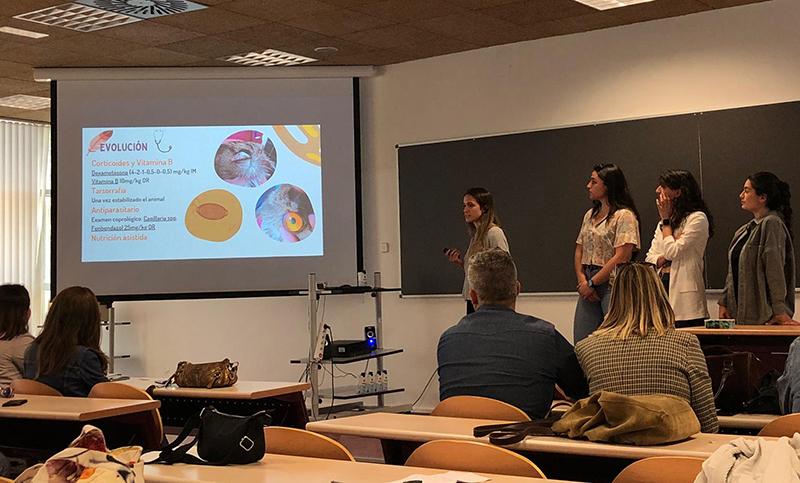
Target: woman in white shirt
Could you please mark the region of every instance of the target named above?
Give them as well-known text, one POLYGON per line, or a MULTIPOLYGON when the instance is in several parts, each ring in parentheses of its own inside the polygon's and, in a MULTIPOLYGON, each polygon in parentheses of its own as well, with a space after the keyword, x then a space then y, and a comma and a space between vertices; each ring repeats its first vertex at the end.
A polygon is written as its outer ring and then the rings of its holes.
POLYGON ((462 260, 460 249, 449 249, 444 253, 450 261, 460 266, 464 271, 465 277, 461 295, 466 300, 467 314, 474 312, 474 308, 469 297, 470 286, 467 277, 469 258, 473 255, 481 251, 494 248, 499 248, 510 253, 506 237, 494 208, 493 197, 489 191, 481 187, 468 189, 463 198, 463 211, 468 230, 471 236, 471 240, 467 252, 462 260))
POLYGON ((713 235, 713 219, 703 198, 698 184, 690 172, 683 170, 668 170, 660 176, 656 202, 661 221, 657 225, 651 246, 647 254, 646 261, 656 265, 669 296, 670 303, 675 313, 676 327, 683 327, 703 325, 703 320, 709 317, 705 295, 704 266, 704 254, 708 238, 713 235))

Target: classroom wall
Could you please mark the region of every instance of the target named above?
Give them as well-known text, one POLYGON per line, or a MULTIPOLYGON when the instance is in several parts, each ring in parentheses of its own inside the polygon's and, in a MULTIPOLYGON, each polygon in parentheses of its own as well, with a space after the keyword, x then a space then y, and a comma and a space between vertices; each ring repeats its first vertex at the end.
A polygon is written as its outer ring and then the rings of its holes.
MULTIPOLYGON (((376 78, 362 80, 362 117, 365 253, 368 271, 381 270, 385 286, 400 286, 396 145, 482 135, 790 101, 800 99, 800 1, 774 0, 764 3, 574 35, 479 50, 385 67, 376 78), (389 253, 380 253, 380 241, 389 243, 389 253)), ((179 360, 206 361, 227 357, 241 361, 241 379, 297 380, 303 368, 289 365, 287 360, 307 353, 306 300, 301 298, 117 303, 118 318, 134 322, 118 331, 119 348, 136 356, 120 362, 117 369, 133 375, 167 376, 179 360)), ((457 298, 401 298, 394 294, 384 296, 385 346, 403 347, 406 352, 386 359, 393 385, 405 386, 406 393, 387 397, 389 403, 409 403, 415 400, 434 369, 437 337, 463 314, 464 302, 457 298)), ((332 297, 326 302, 324 322, 332 326, 337 338, 358 338, 374 320, 372 298, 361 296, 332 297)), ((569 339, 576 296, 543 295, 521 297, 517 309, 552 321, 569 339)), ((439 399, 435 380, 417 408, 431 408, 439 399)), ((578 230, 579 220, 568 220, 556 229, 578 230)), ((341 369, 360 373, 364 365, 354 364, 341 369)), ((460 200, 453 200, 454 216, 460 216, 460 200)), ((646 249, 652 227, 643 227, 646 249)), ((516 247, 510 239, 511 252, 535 247, 516 247)), ((442 270, 457 269, 442 259, 442 270)), ((564 270, 571 270, 571 260, 564 260, 564 270)), ((351 384, 343 377, 336 384, 351 384)), ((716 312, 713 299, 708 305, 716 312)))

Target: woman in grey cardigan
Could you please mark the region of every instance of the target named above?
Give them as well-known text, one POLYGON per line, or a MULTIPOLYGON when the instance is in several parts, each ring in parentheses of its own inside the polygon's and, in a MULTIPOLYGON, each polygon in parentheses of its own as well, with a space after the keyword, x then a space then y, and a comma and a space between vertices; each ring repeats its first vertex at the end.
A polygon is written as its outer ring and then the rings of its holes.
POLYGON ((719 318, 735 318, 737 323, 747 325, 780 324, 799 324, 792 319, 795 303, 795 263, 791 227, 792 210, 790 204, 790 190, 788 185, 771 172, 758 172, 748 177, 740 196, 742 209, 754 214, 754 219, 736 231, 730 245, 728 271, 724 290, 719 303, 719 318))

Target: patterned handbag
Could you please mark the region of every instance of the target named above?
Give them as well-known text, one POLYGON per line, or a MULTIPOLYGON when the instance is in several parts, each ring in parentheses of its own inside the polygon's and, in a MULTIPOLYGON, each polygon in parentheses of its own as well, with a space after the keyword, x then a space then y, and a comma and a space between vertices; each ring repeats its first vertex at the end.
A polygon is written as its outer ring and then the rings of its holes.
POLYGON ((225 387, 234 385, 238 379, 238 362, 231 362, 227 358, 222 361, 209 363, 195 364, 185 361, 179 363, 175 372, 168 380, 166 385, 175 384, 181 387, 206 388, 225 387))

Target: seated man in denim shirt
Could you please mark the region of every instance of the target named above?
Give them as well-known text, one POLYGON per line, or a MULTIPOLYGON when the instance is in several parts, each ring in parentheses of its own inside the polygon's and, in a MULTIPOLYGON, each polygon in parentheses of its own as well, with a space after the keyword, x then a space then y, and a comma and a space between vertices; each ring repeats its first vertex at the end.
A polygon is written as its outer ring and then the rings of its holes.
POLYGON ((499 249, 490 249, 479 253, 470 258, 468 275, 471 300, 477 311, 462 318, 460 322, 443 333, 438 344, 438 369, 441 400, 458 395, 482 396, 503 401, 522 409, 533 419, 545 417, 553 398, 555 383, 559 385, 567 395, 576 399, 588 396, 588 386, 571 345, 549 322, 515 312, 515 303, 520 287, 514 262, 508 253, 499 249))

